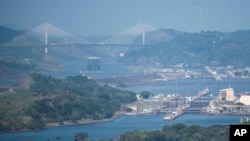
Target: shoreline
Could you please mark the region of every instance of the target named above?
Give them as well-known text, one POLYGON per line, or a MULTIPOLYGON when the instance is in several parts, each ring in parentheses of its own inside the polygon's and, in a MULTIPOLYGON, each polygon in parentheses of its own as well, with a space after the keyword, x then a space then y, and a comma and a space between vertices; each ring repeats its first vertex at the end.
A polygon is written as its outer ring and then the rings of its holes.
MULTIPOLYGON (((75 123, 71 121, 64 121, 64 123, 65 124, 61 125, 57 122, 51 123, 47 123, 45 129, 48 128, 55 127, 59 127, 75 125, 83 125, 92 124, 101 123, 110 122, 119 118, 123 116, 149 116, 161 114, 163 113, 154 113, 138 114, 131 114, 133 115, 126 114, 122 114, 120 113, 111 118, 107 119, 98 120, 88 119, 83 119, 79 120, 75 123)), ((250 116, 250 114, 242 113, 243 114, 228 113, 224 114, 226 113, 221 114, 211 113, 198 112, 200 113, 194 113, 202 116, 250 116)), ((182 114, 184 115, 187 113, 182 114)))
POLYGON ((58 122, 46 123, 46 125, 45 130, 46 128, 57 127, 69 126, 74 125, 85 125, 90 124, 103 123, 112 121, 121 117, 122 116, 124 115, 119 112, 119 111, 115 113, 113 117, 99 120, 89 119, 84 119, 78 120, 75 122, 74 122, 71 120, 67 120, 63 121, 63 124, 61 124, 58 122))
MULTIPOLYGON (((0 132, 0 134, 11 133, 25 132, 40 131, 45 130, 49 128, 58 127, 64 127, 69 126, 82 125, 95 124, 109 122, 113 121, 123 116, 150 116, 162 114, 160 113, 141 114, 131 115, 127 114, 117 113, 111 118, 105 119, 100 120, 86 119, 77 120, 77 122, 73 122, 70 120, 63 121, 63 124, 61 124, 58 122, 46 123, 46 124, 45 128, 41 129, 25 130, 16 131, 0 132)), ((198 113, 194 113, 201 116, 231 116, 250 116, 249 114, 233 114, 235 113, 229 114, 231 113, 223 114, 216 114, 200 112, 198 113)), ((186 113, 182 114, 185 115, 186 113)))
POLYGON ((119 118, 120 117, 124 115, 121 114, 116 114, 118 115, 114 115, 112 118, 97 120, 89 119, 85 119, 77 120, 77 122, 72 122, 72 120, 67 120, 63 121, 63 124, 58 123, 60 122, 45 123, 45 127, 41 129, 29 129, 17 131, 10 131, 4 132, 0 132, 0 134, 11 133, 27 132, 36 131, 40 131, 48 129, 46 128, 61 127, 68 126, 81 125, 85 125, 92 124, 101 123, 110 122, 114 120, 119 118))
POLYGON ((89 119, 85 119, 77 120, 76 122, 70 121, 72 120, 63 121, 63 124, 61 124, 57 122, 50 123, 46 123, 46 125, 45 130, 46 128, 57 127, 69 126, 74 125, 84 125, 91 124, 100 123, 109 122, 114 120, 117 118, 112 118, 108 119, 97 120, 89 119))
MULTIPOLYGON (((63 121, 63 124, 61 124, 58 122, 49 123, 45 123, 46 126, 42 129, 36 129, 26 130, 14 131, 0 132, 0 134, 9 133, 23 132, 36 131, 46 130, 47 128, 58 127, 68 126, 81 125, 94 124, 101 123, 110 122, 123 116, 131 116, 120 112, 121 111, 117 111, 113 116, 113 117, 106 119, 99 120, 87 119, 83 119, 76 121, 78 122, 73 122, 70 120, 63 121)), ((240 114, 215 114, 199 113, 199 115, 210 116, 248 116, 250 115, 240 114)), ((137 115, 131 115, 134 116, 148 116, 145 114, 139 114, 137 115)), ((156 114, 147 114, 150 115, 158 115, 156 114)), ((156 81, 158 81, 157 79, 156 81)), ((171 81, 170 79, 169 81, 171 81)), ((148 83, 150 83, 149 81, 148 83)))
POLYGON ((143 74, 127 76, 120 76, 111 78, 107 78, 95 79, 95 81, 99 83, 101 85, 107 84, 111 85, 116 86, 116 85, 121 83, 127 86, 132 85, 136 85, 152 83, 164 81, 171 81, 175 80, 188 79, 185 77, 170 77, 166 78, 161 76, 161 75, 154 73, 156 74, 143 74))

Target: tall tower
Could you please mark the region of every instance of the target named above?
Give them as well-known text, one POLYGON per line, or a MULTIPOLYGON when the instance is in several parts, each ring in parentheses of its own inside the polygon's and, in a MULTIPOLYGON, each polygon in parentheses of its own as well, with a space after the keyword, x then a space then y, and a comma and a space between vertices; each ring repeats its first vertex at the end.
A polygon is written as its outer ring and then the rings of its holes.
POLYGON ((49 53, 48 52, 48 48, 46 46, 48 43, 48 23, 46 21, 45 26, 45 54, 49 53))
POLYGON ((142 24, 143 24, 142 27, 143 25, 142 29, 143 27, 142 32, 142 44, 145 44, 145 33, 144 20, 142 24))
POLYGON ((49 44, 48 43, 48 23, 46 21, 45 26, 45 45, 49 44))

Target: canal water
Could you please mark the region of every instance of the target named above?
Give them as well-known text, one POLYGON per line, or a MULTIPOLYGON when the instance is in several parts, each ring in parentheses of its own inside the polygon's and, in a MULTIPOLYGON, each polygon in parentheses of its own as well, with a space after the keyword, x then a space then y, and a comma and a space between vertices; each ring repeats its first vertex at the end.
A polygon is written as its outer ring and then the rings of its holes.
MULTIPOLYGON (((247 118, 242 116, 207 116, 195 114, 185 114, 172 121, 163 121, 164 115, 160 114, 161 115, 141 116, 127 116, 121 117, 113 121, 109 122, 92 124, 84 125, 79 125, 59 127, 54 127, 48 128, 44 130, 38 131, 21 132, 13 133, 8 133, 0 134, 0 141, 24 141, 30 139, 39 141, 54 140, 59 136, 61 139, 61 141, 67 141, 74 140, 74 134, 77 132, 87 132, 91 138, 96 140, 104 138, 119 138, 119 135, 125 132, 135 130, 161 130, 164 125, 171 125, 177 123, 183 123, 187 125, 198 125, 207 127, 208 126, 216 124, 226 125, 233 124, 238 124, 241 118, 247 118)), ((221 81, 215 81, 211 79, 184 79, 186 80, 169 81, 165 81, 145 84, 131 85, 122 89, 133 91, 139 93, 142 91, 150 91, 156 94, 164 94, 175 93, 183 95, 194 95, 205 88, 209 88, 211 92, 211 96, 216 95, 218 90, 225 88, 230 87, 234 88, 236 94, 240 92, 250 92, 250 79, 225 79, 221 81)), ((96 78, 108 77, 115 75, 132 75, 134 72, 129 72, 127 67, 117 63, 107 63, 106 61, 106 65, 102 66, 102 71, 90 72, 86 72, 96 78)), ((81 62, 74 62, 78 64, 70 64, 63 71, 45 72, 43 73, 63 78, 68 75, 77 75, 80 71, 84 70, 84 64, 81 62)))
POLYGON ((54 140, 58 135, 61 139, 61 141, 74 141, 74 134, 77 132, 87 132, 91 138, 96 140, 106 138, 106 139, 115 138, 119 138, 119 135, 128 131, 137 130, 161 130, 164 125, 171 125, 177 123, 182 123, 188 125, 198 125, 207 127, 208 126, 216 124, 226 125, 239 123, 241 117, 237 116, 202 116, 195 114, 186 114, 172 121, 163 121, 164 115, 140 116, 125 116, 110 122, 100 123, 96 124, 82 125, 73 126, 57 127, 48 128, 44 130, 40 131, 25 132, 11 133, 0 134, 0 141, 24 141, 30 139, 39 141, 54 140))

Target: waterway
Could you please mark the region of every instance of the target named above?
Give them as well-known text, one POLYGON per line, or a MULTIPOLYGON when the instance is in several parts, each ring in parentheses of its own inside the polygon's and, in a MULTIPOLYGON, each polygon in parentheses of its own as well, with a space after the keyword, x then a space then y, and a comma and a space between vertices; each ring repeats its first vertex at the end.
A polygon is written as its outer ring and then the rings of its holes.
POLYGON ((0 141, 23 141, 29 139, 31 139, 39 141, 54 140, 57 136, 61 137, 61 141, 67 141, 74 140, 74 134, 77 132, 87 132, 90 136, 90 138, 96 140, 106 138, 118 138, 120 134, 124 133, 128 131, 137 130, 161 130, 164 125, 169 125, 177 123, 183 123, 187 125, 200 125, 206 127, 215 124, 227 125, 232 124, 236 124, 240 122, 240 117, 236 116, 229 117, 221 116, 202 116, 194 114, 186 114, 172 121, 162 121, 164 115, 142 116, 125 116, 110 122, 94 124, 73 126, 57 127, 48 128, 44 130, 40 131, 25 132, 0 134, 0 141))
MULTIPOLYGON (((142 116, 127 116, 121 117, 113 121, 109 122, 92 124, 84 125, 79 125, 59 127, 54 127, 48 128, 44 130, 38 131, 21 132, 13 133, 8 133, 0 134, 0 141, 22 141, 26 140, 31 139, 39 141, 51 140, 55 140, 58 135, 61 139, 61 141, 65 141, 74 140, 74 134, 77 132, 87 132, 91 138, 96 140, 104 138, 119 138, 119 135, 125 132, 133 130, 161 130, 164 125, 170 125, 176 123, 183 123, 187 125, 198 125, 207 127, 208 126, 216 124, 226 125, 233 124, 239 124, 241 116, 208 116, 193 114, 185 114, 176 119, 172 121, 163 121, 164 115, 160 115, 142 116)), ((224 88, 230 87, 234 88, 236 94, 240 92, 250 91, 250 86, 249 88, 250 80, 248 79, 225 79, 221 81, 215 81, 211 79, 184 79, 186 80, 169 81, 165 81, 145 84, 131 85, 122 89, 130 90, 138 93, 145 90, 150 91, 157 94, 161 93, 165 94, 172 93, 182 94, 183 95, 190 94, 194 95, 199 91, 207 87, 212 91, 211 95, 216 95, 218 90, 224 88)), ((97 78, 108 77, 116 75, 132 75, 134 72, 129 72, 127 67, 117 63, 105 63, 104 61, 104 65, 102 71, 90 72, 86 72, 90 75, 97 78)), ((84 66, 81 61, 76 64, 69 64, 69 66, 62 71, 46 72, 44 73, 59 77, 64 77, 68 75, 77 75, 82 69, 84 72, 84 66)))

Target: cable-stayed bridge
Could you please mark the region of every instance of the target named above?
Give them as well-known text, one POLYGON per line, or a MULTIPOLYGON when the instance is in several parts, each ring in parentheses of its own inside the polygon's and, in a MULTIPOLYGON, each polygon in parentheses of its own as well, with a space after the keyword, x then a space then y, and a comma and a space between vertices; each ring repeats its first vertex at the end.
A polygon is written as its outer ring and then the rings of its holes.
POLYGON ((143 45, 147 43, 146 36, 147 38, 146 32, 148 32, 156 30, 156 28, 155 28, 149 24, 143 22, 134 26, 115 35, 109 37, 100 41, 95 41, 97 42, 92 43, 88 41, 83 37, 75 36, 51 24, 47 23, 42 24, 30 30, 29 30, 25 33, 16 37, 10 41, 6 43, 1 45, 2 46, 10 46, 8 47, 15 46, 32 46, 51 45, 62 46, 81 45, 86 46, 84 45, 99 46, 134 46, 143 45), (140 40, 142 41, 140 41, 135 43, 134 41, 135 39, 140 40))

